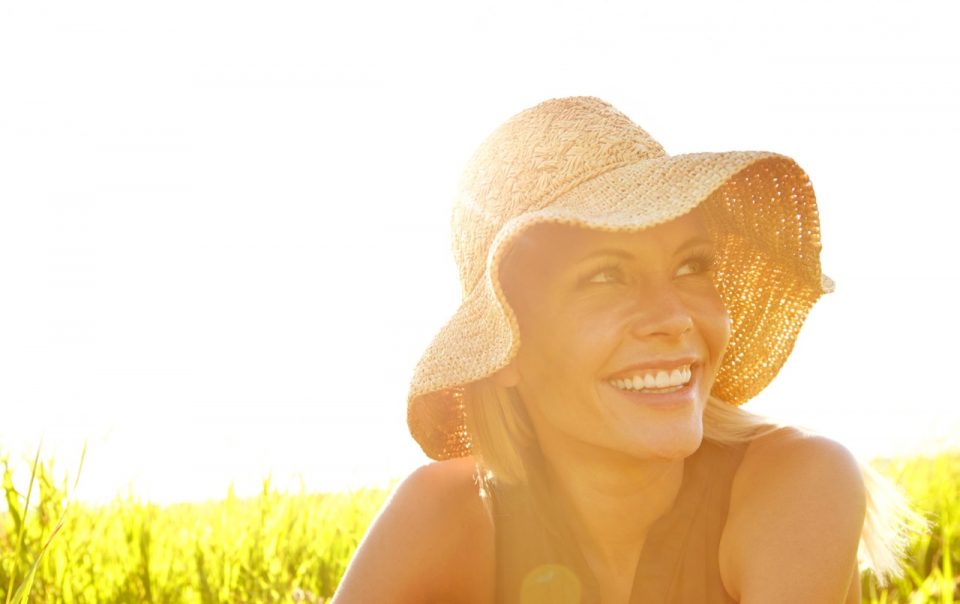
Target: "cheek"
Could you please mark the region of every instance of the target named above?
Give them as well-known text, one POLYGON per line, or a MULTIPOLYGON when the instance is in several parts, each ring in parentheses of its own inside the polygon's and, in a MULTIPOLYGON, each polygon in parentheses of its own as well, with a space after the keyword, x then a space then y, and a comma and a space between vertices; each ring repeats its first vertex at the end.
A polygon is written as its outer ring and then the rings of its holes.
POLYGON ((708 345, 718 364, 730 340, 731 326, 730 317, 718 295, 717 296, 704 304, 699 313, 700 328, 708 345))
POLYGON ((610 349, 611 334, 616 331, 616 320, 609 314, 592 316, 582 313, 558 313, 548 316, 541 316, 536 322, 527 322, 527 329, 521 328, 521 341, 519 354, 521 370, 528 377, 546 383, 558 384, 568 377, 597 371, 602 366, 610 349))

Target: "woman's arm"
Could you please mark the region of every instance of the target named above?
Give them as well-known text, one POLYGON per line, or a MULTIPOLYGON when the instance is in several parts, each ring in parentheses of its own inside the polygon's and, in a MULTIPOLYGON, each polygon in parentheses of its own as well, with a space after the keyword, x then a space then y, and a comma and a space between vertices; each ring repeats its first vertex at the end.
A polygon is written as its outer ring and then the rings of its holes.
POLYGON ((333 599, 333 604, 378 603, 419 603, 453 600, 452 595, 479 574, 476 568, 467 568, 465 556, 483 549, 484 541, 477 536, 477 512, 480 501, 472 477, 473 463, 470 458, 431 463, 418 469, 402 482, 386 504, 364 537, 349 566, 333 599), (464 547, 473 541, 473 547, 464 547))
POLYGON ((733 484, 728 520, 721 543, 720 562, 723 581, 728 591, 743 604, 768 602, 789 603, 844 603, 859 594, 859 575, 857 571, 857 551, 866 508, 865 491, 859 464, 844 447, 826 438, 805 435, 795 430, 783 430, 751 443, 733 484))

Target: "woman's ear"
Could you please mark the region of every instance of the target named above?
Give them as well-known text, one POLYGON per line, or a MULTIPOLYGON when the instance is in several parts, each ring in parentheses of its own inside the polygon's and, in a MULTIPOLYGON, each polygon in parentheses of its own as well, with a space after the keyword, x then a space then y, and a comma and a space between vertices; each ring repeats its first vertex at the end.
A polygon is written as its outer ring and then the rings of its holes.
POLYGON ((510 388, 514 387, 518 384, 520 376, 516 366, 515 359, 489 377, 494 383, 503 388, 510 388))

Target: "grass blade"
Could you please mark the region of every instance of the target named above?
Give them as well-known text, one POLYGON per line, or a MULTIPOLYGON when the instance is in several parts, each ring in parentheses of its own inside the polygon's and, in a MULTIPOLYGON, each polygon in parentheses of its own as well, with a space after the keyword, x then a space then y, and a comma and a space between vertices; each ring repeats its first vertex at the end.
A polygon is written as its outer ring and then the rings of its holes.
POLYGON ((13 564, 7 592, 6 604, 11 604, 11 597, 19 563, 19 559, 23 544, 27 527, 26 521, 29 511, 29 506, 33 485, 35 481, 39 459, 42 447, 42 439, 38 446, 32 468, 31 476, 25 500, 21 522, 13 564))

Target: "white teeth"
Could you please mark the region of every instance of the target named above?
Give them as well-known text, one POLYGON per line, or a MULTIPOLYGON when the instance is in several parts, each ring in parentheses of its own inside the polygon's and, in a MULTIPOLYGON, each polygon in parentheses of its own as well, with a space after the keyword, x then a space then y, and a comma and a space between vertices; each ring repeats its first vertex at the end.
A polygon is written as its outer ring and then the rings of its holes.
POLYGON ((638 391, 646 389, 655 389, 659 390, 683 386, 691 380, 692 372, 690 365, 670 370, 660 370, 652 371, 626 378, 620 378, 609 381, 612 385, 620 389, 638 391))
POLYGON ((669 375, 666 371, 660 370, 662 371, 658 371, 656 379, 656 388, 664 388, 668 386, 670 381, 669 375))

